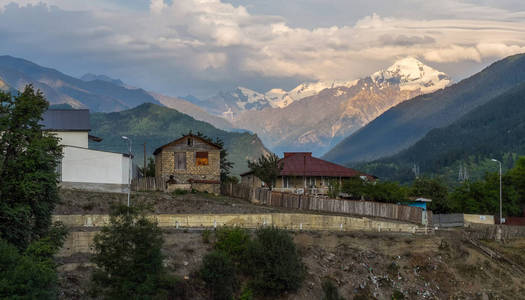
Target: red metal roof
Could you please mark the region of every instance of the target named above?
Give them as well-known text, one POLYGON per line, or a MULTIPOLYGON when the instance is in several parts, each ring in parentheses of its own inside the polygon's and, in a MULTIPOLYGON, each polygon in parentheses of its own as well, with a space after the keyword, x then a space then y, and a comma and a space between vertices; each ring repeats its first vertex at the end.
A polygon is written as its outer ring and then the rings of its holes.
POLYGON ((284 154, 284 158, 279 161, 284 164, 280 176, 315 176, 338 177, 345 177, 366 176, 372 180, 376 178, 374 176, 363 173, 356 170, 333 163, 318 158, 312 157, 312 152, 288 152, 284 154))

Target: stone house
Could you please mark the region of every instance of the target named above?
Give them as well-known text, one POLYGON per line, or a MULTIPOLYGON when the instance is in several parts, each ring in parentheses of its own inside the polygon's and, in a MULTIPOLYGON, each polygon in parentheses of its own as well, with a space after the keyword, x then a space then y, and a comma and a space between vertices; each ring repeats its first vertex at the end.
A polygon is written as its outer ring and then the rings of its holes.
POLYGON ((221 147, 203 138, 189 134, 180 138, 158 148, 154 151, 156 174, 156 178, 166 183, 168 191, 171 187, 190 188, 204 192, 204 191, 215 194, 220 194, 220 157, 221 147))

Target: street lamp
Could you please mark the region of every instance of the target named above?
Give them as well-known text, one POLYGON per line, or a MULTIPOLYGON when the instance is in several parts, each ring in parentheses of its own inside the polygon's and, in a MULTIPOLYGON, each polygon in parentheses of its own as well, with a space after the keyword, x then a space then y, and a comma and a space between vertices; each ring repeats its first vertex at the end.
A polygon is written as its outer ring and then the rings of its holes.
POLYGON ((500 194, 500 224, 504 223, 503 222, 502 215, 502 165, 500 161, 496 159, 492 159, 492 161, 497 162, 499 165, 499 176, 500 194))
POLYGON ((122 136, 122 139, 128 141, 129 149, 129 165, 128 184, 128 190, 127 205, 129 208, 130 204, 130 195, 131 187, 132 167, 132 143, 131 139, 126 136, 122 136))

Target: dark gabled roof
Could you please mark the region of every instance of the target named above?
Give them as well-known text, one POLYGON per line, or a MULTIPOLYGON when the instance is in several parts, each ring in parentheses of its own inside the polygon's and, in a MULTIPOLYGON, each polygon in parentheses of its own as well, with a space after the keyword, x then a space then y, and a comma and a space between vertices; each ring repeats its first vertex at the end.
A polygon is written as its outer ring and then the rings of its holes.
POLYGON ((39 123, 43 126, 43 130, 58 131, 89 131, 92 129, 90 127, 89 110, 85 109, 78 110, 64 109, 49 109, 43 113, 43 120, 39 123))
POLYGON ((345 177, 366 176, 370 179, 373 179, 373 176, 333 163, 318 158, 312 157, 312 152, 292 152, 290 153, 285 153, 284 158, 279 161, 283 164, 283 168, 280 174, 282 176, 316 176, 339 177, 345 177))
MULTIPOLYGON (((283 168, 280 173, 280 176, 314 176, 337 177, 348 177, 365 176, 370 180, 376 179, 377 177, 349 168, 333 163, 317 158, 313 157, 311 152, 285 152, 284 157, 279 162, 282 164, 283 168)), ((250 174, 252 172, 247 172, 240 175, 243 176, 250 174)))
POLYGON ((222 147, 204 138, 191 134, 187 134, 185 135, 184 135, 180 138, 161 146, 156 149, 153 153, 155 155, 159 153, 163 148, 177 143, 187 137, 190 137, 201 140, 202 141, 211 146, 215 147, 220 150, 222 149, 222 147))

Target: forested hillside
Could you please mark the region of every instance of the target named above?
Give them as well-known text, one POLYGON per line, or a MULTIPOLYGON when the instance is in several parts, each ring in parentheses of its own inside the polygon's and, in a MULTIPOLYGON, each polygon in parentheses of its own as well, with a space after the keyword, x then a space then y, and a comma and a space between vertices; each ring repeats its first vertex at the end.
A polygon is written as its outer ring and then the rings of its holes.
POLYGON ((478 106, 483 104, 511 89, 525 80, 525 53, 508 57, 491 65, 482 71, 456 84, 433 93, 420 96, 404 102, 390 109, 369 124, 341 142, 323 157, 326 159, 341 163, 370 161, 392 155, 411 146, 433 129, 449 125, 478 106))
POLYGON ((467 170, 468 178, 475 179, 481 177, 486 170, 496 171, 497 165, 489 159, 495 158, 503 162, 504 168, 511 168, 517 156, 525 154, 525 84, 524 82, 508 92, 471 111, 460 119, 447 127, 431 130, 426 136, 411 147, 394 156, 366 164, 366 169, 376 175, 385 178, 406 181, 414 177, 412 170, 414 163, 418 166, 422 174, 437 174, 444 175, 451 179, 458 178, 461 163, 467 170))
POLYGON ((158 147, 171 141, 190 131, 194 133, 200 132, 213 139, 220 138, 223 142, 229 154, 228 158, 235 163, 232 173, 237 175, 247 170, 246 159, 254 159, 268 152, 257 136, 249 133, 237 133, 220 130, 205 122, 199 121, 176 110, 148 103, 129 110, 111 113, 97 113, 91 114, 92 135, 104 138, 101 143, 90 142, 90 148, 112 151, 127 152, 127 144, 120 136, 130 136, 133 142, 133 151, 137 164, 142 165, 144 143, 146 143, 148 157, 158 147))

